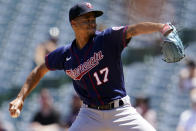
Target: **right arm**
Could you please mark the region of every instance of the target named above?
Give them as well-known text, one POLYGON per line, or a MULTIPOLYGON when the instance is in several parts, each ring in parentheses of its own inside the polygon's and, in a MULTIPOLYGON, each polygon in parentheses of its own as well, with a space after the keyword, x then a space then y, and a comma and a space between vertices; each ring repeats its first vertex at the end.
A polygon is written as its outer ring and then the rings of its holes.
POLYGON ((46 66, 45 63, 43 64, 38 66, 31 72, 27 78, 27 79, 22 88, 17 96, 17 98, 11 102, 10 103, 9 109, 10 113, 10 115, 11 115, 15 114, 17 109, 19 109, 21 112, 25 98, 29 95, 32 90, 36 87, 39 82, 43 77, 49 70, 46 66))

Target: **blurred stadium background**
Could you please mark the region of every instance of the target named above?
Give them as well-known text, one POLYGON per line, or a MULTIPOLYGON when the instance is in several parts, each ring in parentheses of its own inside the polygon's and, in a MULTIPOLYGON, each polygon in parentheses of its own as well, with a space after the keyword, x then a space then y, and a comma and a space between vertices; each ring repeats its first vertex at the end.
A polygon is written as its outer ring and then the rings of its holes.
MULTIPOLYGON (((26 131, 32 116, 39 107, 37 103, 38 95, 41 88, 47 87, 51 92, 54 98, 56 108, 61 111, 62 115, 68 113, 72 96, 73 89, 71 84, 69 78, 65 76, 63 71, 59 72, 49 72, 25 102, 23 110, 20 117, 16 119, 10 118, 8 110, 9 102, 15 98, 26 78, 32 69, 35 49, 38 44, 48 39, 48 31, 50 27, 57 26, 60 30, 59 46, 62 46, 72 41, 74 35, 68 20, 69 7, 82 0, 0 0, 0 82, 0 110, 2 119, 15 125, 15 131, 26 131)), ((185 66, 184 61, 173 64, 168 64, 162 61, 160 50, 160 33, 155 33, 150 35, 144 35, 133 38, 129 45, 125 50, 122 55, 124 66, 126 88, 133 101, 134 97, 143 95, 151 97, 151 106, 158 114, 157 126, 159 131, 174 131, 178 122, 180 113, 189 107, 189 101, 188 92, 181 93, 178 88, 179 76, 179 71, 185 66)), ((166 22, 170 21, 176 25, 179 30, 180 35, 186 47, 186 56, 195 59, 196 53, 195 34, 196 36, 196 15, 195 0, 155 0, 157 1, 149 0, 85 0, 91 2, 95 7, 104 10, 104 15, 97 19, 98 28, 102 28, 136 23, 144 21, 162 22, 166 22)))

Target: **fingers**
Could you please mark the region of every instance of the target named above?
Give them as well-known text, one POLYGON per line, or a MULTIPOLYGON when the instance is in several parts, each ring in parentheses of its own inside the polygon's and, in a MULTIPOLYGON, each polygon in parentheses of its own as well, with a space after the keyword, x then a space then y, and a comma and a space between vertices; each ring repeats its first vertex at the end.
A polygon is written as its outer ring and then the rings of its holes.
POLYGON ((15 105, 10 104, 9 110, 11 115, 12 114, 15 113, 17 109, 15 105))
POLYGON ((9 110, 10 112, 11 117, 16 118, 20 115, 20 109, 13 105, 12 105, 9 110))
POLYGON ((19 104, 18 104, 15 102, 11 102, 9 106, 9 109, 11 117, 15 118, 19 116, 20 114, 19 104))
POLYGON ((165 24, 161 30, 161 33, 164 35, 162 36, 166 36, 173 31, 173 28, 170 23, 166 23, 168 24, 165 24))
POLYGON ((164 36, 166 36, 172 32, 174 30, 172 29, 168 30, 168 31, 164 33, 164 36))

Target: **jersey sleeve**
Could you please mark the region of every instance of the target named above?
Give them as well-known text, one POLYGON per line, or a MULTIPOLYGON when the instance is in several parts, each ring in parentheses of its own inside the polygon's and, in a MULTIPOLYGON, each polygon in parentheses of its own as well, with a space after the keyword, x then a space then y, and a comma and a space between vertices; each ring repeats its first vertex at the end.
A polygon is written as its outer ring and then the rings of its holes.
POLYGON ((105 39, 107 44, 109 45, 109 48, 114 47, 118 48, 119 51, 122 51, 127 45, 131 39, 130 37, 130 39, 126 39, 126 34, 128 26, 121 26, 119 27, 115 27, 109 28, 104 31, 104 37, 107 39, 105 39))
POLYGON ((66 47, 60 47, 58 48, 52 52, 45 56, 45 63, 48 69, 51 70, 63 70, 64 68, 64 64, 66 56, 67 51, 66 47))

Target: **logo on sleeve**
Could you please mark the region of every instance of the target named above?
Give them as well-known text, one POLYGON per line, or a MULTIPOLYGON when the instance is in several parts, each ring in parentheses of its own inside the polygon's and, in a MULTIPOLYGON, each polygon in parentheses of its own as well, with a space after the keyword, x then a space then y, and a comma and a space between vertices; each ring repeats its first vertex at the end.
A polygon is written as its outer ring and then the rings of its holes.
POLYGON ((119 30, 123 28, 124 28, 124 26, 120 26, 118 27, 112 27, 113 30, 119 30))
POLYGON ((76 68, 72 70, 73 69, 67 70, 66 69, 66 74, 72 78, 74 80, 79 80, 88 72, 99 64, 99 61, 103 59, 104 55, 103 56, 102 51, 98 51, 100 52, 94 53, 94 55, 87 60, 87 61, 82 64, 81 64, 76 68))

